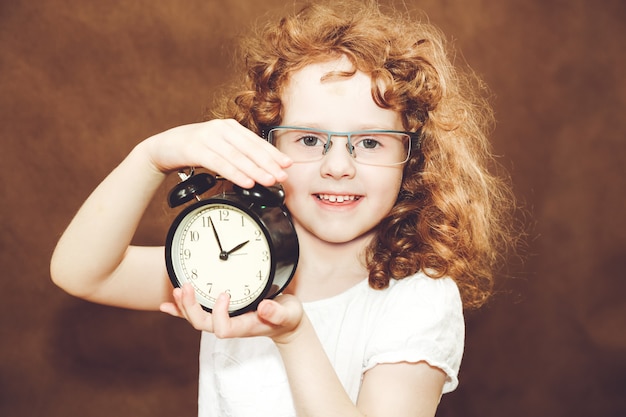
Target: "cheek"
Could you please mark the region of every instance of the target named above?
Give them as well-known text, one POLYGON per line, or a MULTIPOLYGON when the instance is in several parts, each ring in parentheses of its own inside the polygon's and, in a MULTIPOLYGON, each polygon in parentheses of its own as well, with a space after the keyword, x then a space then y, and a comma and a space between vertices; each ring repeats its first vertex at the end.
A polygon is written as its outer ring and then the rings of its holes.
POLYGON ((384 195, 386 201, 393 200, 391 204, 395 203, 402 184, 402 171, 397 169, 390 170, 389 172, 380 172, 377 174, 372 175, 367 179, 371 191, 383 196, 384 195))
POLYGON ((311 181, 313 173, 304 166, 299 166, 295 165, 287 169, 288 179, 281 184, 285 193, 285 205, 289 208, 293 203, 295 201, 298 194, 307 193, 307 184, 311 181))

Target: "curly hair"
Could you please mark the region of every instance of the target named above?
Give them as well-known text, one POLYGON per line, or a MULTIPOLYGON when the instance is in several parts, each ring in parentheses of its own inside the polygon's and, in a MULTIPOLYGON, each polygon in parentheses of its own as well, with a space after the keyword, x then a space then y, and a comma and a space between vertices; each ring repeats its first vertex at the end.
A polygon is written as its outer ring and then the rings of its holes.
POLYGON ((497 168, 487 136, 493 121, 493 115, 484 93, 485 87, 472 72, 453 67, 442 32, 431 24, 413 20, 408 14, 392 10, 383 12, 375 1, 333 1, 327 5, 313 4, 288 17, 267 25, 243 44, 245 78, 235 94, 224 97, 215 115, 233 118, 258 134, 262 126, 279 125, 282 117, 281 93, 291 73, 311 63, 346 56, 352 63, 355 69, 369 74, 372 79, 372 97, 378 106, 400 112, 406 131, 422 130, 422 151, 413 153, 404 168, 402 184, 395 206, 379 225, 367 251, 367 263, 370 287, 381 289, 387 287, 391 279, 401 279, 421 270, 433 279, 449 275, 456 281, 466 309, 483 305, 493 290, 495 272, 511 239, 508 227, 513 198, 507 183, 492 171, 497 168))

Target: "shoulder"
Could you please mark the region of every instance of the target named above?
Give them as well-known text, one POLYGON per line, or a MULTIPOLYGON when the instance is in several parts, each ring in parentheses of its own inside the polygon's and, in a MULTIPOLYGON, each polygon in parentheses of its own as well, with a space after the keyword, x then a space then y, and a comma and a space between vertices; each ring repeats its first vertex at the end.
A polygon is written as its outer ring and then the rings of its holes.
POLYGON ((420 292, 428 292, 432 294, 440 293, 442 294, 459 295, 458 287, 453 279, 449 277, 436 278, 432 278, 421 272, 402 279, 392 279, 390 282, 389 289, 395 291, 402 289, 420 292))
POLYGON ((434 279, 420 273, 391 283, 389 287, 378 295, 380 302, 373 306, 372 329, 366 357, 366 369, 370 369, 378 364, 404 362, 415 363, 423 361, 443 370, 447 376, 444 392, 448 392, 454 389, 458 383, 457 376, 464 348, 465 330, 462 302, 458 288, 453 279, 449 278, 434 279))
POLYGON ((379 306, 382 311, 392 312, 396 311, 400 314, 408 316, 421 316, 427 312, 429 316, 453 314, 462 314, 462 303, 460 293, 455 281, 451 278, 446 277, 435 279, 429 277, 421 272, 403 279, 391 281, 389 287, 383 290, 369 289, 373 296, 384 302, 379 306))
POLYGON ((379 299, 374 308, 377 312, 379 319, 394 323, 405 323, 423 330, 432 326, 440 326, 453 323, 463 324, 463 308, 459 290, 454 280, 446 277, 435 279, 429 277, 422 273, 419 273, 403 279, 390 281, 390 287, 373 296, 379 299))
POLYGON ((344 293, 331 298, 304 304, 305 309, 322 343, 334 359, 338 360, 335 356, 348 355, 350 361, 358 361, 359 375, 379 364, 388 363, 417 363, 423 361, 443 370, 447 376, 444 392, 452 391, 458 382, 457 375, 463 353, 465 329, 461 297, 455 281, 450 278, 432 279, 421 272, 403 279, 391 281, 387 288, 380 290, 370 288, 366 279, 344 293))
POLYGON ((462 315, 462 304, 459 290, 454 280, 448 277, 433 279, 422 273, 418 273, 403 279, 391 281, 388 287, 382 290, 371 288, 365 280, 342 294, 326 299, 304 304, 307 313, 317 315, 334 315, 339 314, 343 311, 359 311, 359 322, 364 320, 363 312, 369 319, 382 315, 399 315, 405 317, 418 317, 427 314, 432 317, 435 312, 445 315, 452 313, 462 315))

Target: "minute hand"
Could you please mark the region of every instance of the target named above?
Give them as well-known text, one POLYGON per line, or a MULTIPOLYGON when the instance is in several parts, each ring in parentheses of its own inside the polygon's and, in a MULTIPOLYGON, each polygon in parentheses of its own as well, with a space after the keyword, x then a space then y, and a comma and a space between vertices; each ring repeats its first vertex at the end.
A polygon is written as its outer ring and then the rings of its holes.
POLYGON ((211 217, 209 217, 209 221, 212 227, 214 236, 217 242, 220 251, 219 258, 222 260, 226 260, 228 259, 228 255, 229 253, 223 250, 217 231, 212 221, 211 217))

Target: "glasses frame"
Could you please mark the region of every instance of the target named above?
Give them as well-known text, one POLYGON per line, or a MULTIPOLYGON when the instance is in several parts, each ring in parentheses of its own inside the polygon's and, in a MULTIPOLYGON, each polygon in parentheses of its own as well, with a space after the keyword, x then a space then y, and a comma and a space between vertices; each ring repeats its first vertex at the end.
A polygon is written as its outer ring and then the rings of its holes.
MULTIPOLYGON (((351 157, 357 162, 367 165, 380 166, 393 166, 405 164, 410 158, 412 153, 421 149, 422 135, 422 127, 415 132, 392 130, 377 130, 339 131, 333 131, 322 129, 293 126, 286 125, 284 126, 272 126, 262 127, 261 132, 263 139, 270 142, 269 136, 271 131, 279 129, 290 129, 308 132, 322 133, 327 135, 327 141, 321 154, 320 161, 332 146, 332 136, 342 136, 347 138, 346 148, 351 157), (384 133, 403 134, 409 137, 407 157, 404 161, 390 164, 374 164, 363 162, 357 159, 351 139, 352 136, 362 134, 379 134, 377 133, 386 134, 384 133)), ((314 162, 319 160, 312 160, 306 162, 314 162)))

